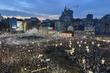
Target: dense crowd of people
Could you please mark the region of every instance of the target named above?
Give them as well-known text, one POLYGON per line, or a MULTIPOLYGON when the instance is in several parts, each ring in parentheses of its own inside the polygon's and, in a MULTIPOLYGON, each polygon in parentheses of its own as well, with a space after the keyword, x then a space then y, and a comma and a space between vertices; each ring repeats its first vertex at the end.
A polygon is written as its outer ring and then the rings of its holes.
POLYGON ((110 43, 108 43, 91 39, 83 39, 71 38, 68 38, 64 39, 60 39, 48 41, 49 42, 32 43, 21 45, 11 45, 1 42, 0 49, 0 69, 1 73, 53 73, 57 72, 62 73, 84 73, 86 72, 107 73, 109 67, 110 59, 108 55, 109 55, 110 43), (105 53, 106 50, 107 55, 103 54, 105 53))

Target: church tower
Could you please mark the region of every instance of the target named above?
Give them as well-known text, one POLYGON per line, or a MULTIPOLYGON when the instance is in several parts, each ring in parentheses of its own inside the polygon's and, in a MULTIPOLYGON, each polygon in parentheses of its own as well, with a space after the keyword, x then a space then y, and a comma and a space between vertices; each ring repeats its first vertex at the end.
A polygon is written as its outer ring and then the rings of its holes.
POLYGON ((66 5, 64 9, 64 10, 61 15, 59 19, 60 19, 62 27, 65 28, 62 30, 66 31, 69 26, 72 25, 73 17, 73 10, 72 10, 68 8, 67 7, 66 5))

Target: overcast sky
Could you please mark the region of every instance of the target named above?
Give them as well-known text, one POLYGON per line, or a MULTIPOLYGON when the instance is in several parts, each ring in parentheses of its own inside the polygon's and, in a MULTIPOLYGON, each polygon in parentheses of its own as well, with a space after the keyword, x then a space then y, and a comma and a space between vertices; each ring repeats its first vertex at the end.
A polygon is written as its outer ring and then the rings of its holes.
POLYGON ((110 12, 110 0, 0 0, 0 9, 11 10, 16 11, 20 11, 29 13, 37 15, 60 15, 63 10, 65 5, 66 5, 71 9, 74 11, 74 16, 80 17, 84 17, 85 15, 89 13, 93 13, 96 16, 102 16, 106 14, 109 14, 110 12))

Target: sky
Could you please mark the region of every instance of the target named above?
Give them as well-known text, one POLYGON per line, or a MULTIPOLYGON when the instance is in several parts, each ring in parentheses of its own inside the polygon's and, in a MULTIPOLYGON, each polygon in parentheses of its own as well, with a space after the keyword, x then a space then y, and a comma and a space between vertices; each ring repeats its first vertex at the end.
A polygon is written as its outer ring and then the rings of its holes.
POLYGON ((110 12, 110 0, 0 0, 0 9, 4 10, 19 11, 28 13, 36 15, 43 15, 41 16, 45 15, 43 16, 47 15, 51 16, 52 15, 61 15, 62 12, 65 6, 65 5, 69 8, 73 10, 74 12, 73 16, 76 17, 85 17, 88 13, 92 13, 93 14, 97 17, 100 17, 106 14, 109 14, 110 12))

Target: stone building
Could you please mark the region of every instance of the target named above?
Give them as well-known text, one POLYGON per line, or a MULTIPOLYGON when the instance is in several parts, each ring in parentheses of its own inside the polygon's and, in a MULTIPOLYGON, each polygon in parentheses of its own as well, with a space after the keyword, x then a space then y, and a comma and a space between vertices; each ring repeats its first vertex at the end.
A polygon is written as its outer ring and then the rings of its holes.
POLYGON ((68 8, 65 6, 65 8, 63 12, 62 13, 61 17, 59 19, 63 28, 63 31, 67 31, 68 28, 71 24, 72 26, 73 20, 73 11, 68 8))
POLYGON ((39 29, 41 22, 38 18, 34 17, 29 18, 31 19, 26 19, 27 23, 29 27, 29 29, 35 28, 39 29))
POLYGON ((27 32, 25 31, 29 30, 29 26, 27 22, 27 21, 24 20, 22 23, 21 28, 22 31, 27 32))
POLYGON ((2 19, 4 20, 0 21, 0 31, 8 31, 8 32, 12 30, 12 29, 7 20, 6 19, 2 19))
POLYGON ((86 27, 90 26, 94 26, 94 23, 93 14, 87 14, 86 18, 82 19, 84 27, 85 26, 86 27))
POLYGON ((55 30, 55 26, 56 20, 45 19, 47 20, 43 20, 42 24, 41 22, 42 27, 51 28, 53 30, 55 30))
POLYGON ((62 29, 63 25, 62 27, 60 20, 56 20, 54 21, 55 23, 55 30, 58 31, 62 31, 63 27, 62 29))
POLYGON ((1 15, 0 13, 0 23, 3 18, 1 15))
POLYGON ((105 17, 104 15, 100 21, 100 23, 99 27, 100 29, 99 28, 100 33, 100 34, 105 35, 110 35, 110 15, 105 15, 105 17))
POLYGON ((75 18, 73 23, 74 25, 73 26, 75 31, 79 30, 80 31, 84 31, 84 27, 83 20, 78 18, 76 20, 75 18))
POLYGON ((14 18, 7 18, 7 21, 9 25, 13 28, 16 28, 17 26, 17 19, 13 17, 14 18))

